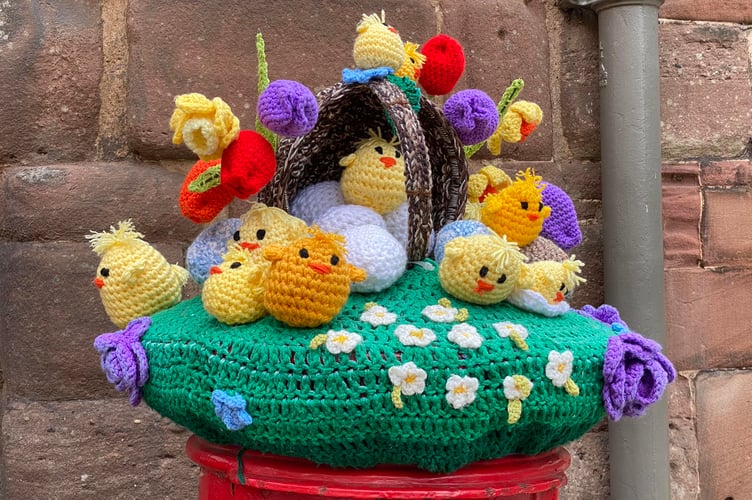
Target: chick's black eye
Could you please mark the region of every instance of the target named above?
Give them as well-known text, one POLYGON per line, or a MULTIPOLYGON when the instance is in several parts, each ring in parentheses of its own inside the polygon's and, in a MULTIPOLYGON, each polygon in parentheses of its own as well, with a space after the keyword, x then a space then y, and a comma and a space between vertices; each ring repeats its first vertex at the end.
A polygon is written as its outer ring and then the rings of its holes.
POLYGON ((505 274, 503 274, 498 278, 497 283, 501 284, 505 282, 507 278, 505 274))
POLYGON ((481 277, 485 277, 487 274, 489 270, 486 266, 483 266, 480 270, 480 272, 479 273, 481 277))
POLYGON ((399 151, 395 151, 394 157, 396 158, 400 158, 401 154, 399 151))
POLYGON ((376 146, 375 149, 375 151, 379 154, 383 154, 383 148, 380 146, 376 146))
POLYGON ((234 241, 240 241, 240 230, 234 232, 233 236, 234 241))
POLYGON ((540 202, 538 208, 539 213, 543 209, 544 205, 542 202, 540 202))
POLYGON ((239 262, 233 262, 230 267, 230 268, 235 269, 239 268, 241 265, 241 263, 239 262))
POLYGON ((256 233, 256 237, 259 241, 263 240, 266 234, 266 231, 263 229, 259 229, 256 233))
POLYGON ((416 62, 414 58, 410 57, 409 59, 412 64, 416 64, 414 63, 416 62))
POLYGON ((106 277, 108 277, 110 273, 110 270, 107 268, 102 268, 100 271, 101 276, 106 277))
POLYGON ((520 203, 523 210, 527 210, 528 208, 528 202, 524 201, 520 203))
POLYGON ((564 291, 566 290, 566 287, 564 283, 562 283, 559 289, 559 290, 563 292, 564 291))
POLYGON ((331 256, 330 263, 334 266, 336 266, 340 260, 338 256, 334 255, 331 256))
POLYGON ((299 252, 299 256, 304 259, 309 257, 309 254, 306 248, 302 248, 299 252))

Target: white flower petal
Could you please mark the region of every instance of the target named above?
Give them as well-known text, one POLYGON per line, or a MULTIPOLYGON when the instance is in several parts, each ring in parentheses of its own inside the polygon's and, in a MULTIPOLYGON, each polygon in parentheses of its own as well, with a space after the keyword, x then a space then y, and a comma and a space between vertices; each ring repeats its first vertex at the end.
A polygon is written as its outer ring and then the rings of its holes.
POLYGON ((480 347, 483 341, 483 340, 475 327, 467 323, 462 323, 452 327, 447 336, 448 340, 464 348, 472 348, 476 349, 480 347))
POLYGON ((451 406, 456 409, 462 408, 470 404, 475 400, 477 391, 479 386, 479 382, 477 378, 467 376, 463 377, 456 375, 451 375, 447 381, 445 386, 446 390, 446 399, 451 406))

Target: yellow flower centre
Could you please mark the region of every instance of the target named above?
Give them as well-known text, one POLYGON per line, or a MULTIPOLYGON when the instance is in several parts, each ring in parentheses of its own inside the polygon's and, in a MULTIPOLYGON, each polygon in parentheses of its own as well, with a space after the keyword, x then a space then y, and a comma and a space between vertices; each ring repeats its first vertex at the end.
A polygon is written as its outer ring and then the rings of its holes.
POLYGON ((333 338, 333 341, 340 344, 345 343, 348 339, 349 338, 345 335, 341 334, 333 338))
POLYGON ((559 363, 557 369, 559 373, 563 373, 566 367, 566 364, 564 363, 559 363))
POLYGON ((410 336, 415 337, 419 339, 423 339, 424 335, 423 331, 421 330, 413 330, 410 332, 410 336))
POLYGON ((461 385, 453 389, 453 393, 456 394, 463 394, 467 393, 467 390, 464 385, 461 385))
POLYGON ((379 312, 375 313, 375 316, 379 318, 383 318, 385 315, 385 313, 383 312, 379 312))
POLYGON ((416 381, 417 377, 417 375, 413 373, 409 373, 406 377, 405 379, 405 383, 413 383, 416 381))

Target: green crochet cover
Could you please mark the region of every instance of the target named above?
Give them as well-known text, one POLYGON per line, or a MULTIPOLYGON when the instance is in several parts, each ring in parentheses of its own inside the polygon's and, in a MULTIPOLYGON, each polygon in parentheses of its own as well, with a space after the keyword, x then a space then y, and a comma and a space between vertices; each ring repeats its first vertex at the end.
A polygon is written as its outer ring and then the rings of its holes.
POLYGON ((311 329, 291 329, 269 317, 249 325, 227 326, 206 314, 198 297, 154 315, 152 324, 141 340, 149 360, 150 379, 143 389, 144 400, 156 411, 213 443, 238 445, 265 452, 301 457, 338 467, 370 467, 380 463, 411 464, 433 471, 450 471, 477 460, 497 458, 515 453, 535 454, 579 438, 606 415, 602 401, 603 359, 611 327, 573 312, 552 319, 529 313, 505 303, 494 306, 480 306, 454 301, 452 308, 467 309, 467 318, 444 323, 429 319, 422 311, 427 306, 454 319, 458 312, 436 304, 445 296, 439 284, 435 263, 428 261, 407 271, 396 285, 379 294, 365 295, 353 294, 339 316, 331 324, 311 329), (216 413, 211 394, 216 390, 244 398, 253 423, 237 431, 229 430, 216 413), (388 370, 412 362, 426 373, 424 390, 397 392, 388 370), (567 383, 555 385, 546 373, 551 351, 573 353, 572 371, 567 383), (476 398, 468 403, 473 383, 448 391, 447 383, 453 375, 478 379, 476 398), (500 335, 499 321, 523 325, 529 334, 524 342, 521 337, 500 335), (504 390, 504 378, 522 374, 519 396, 509 399, 504 390), (464 347, 450 340, 452 328, 481 343, 479 347, 464 347), (335 331, 333 345, 342 347, 340 354, 321 341, 329 330, 335 331), (384 308, 369 308, 371 322, 360 319, 372 301, 384 308), (526 380, 533 383, 529 396, 525 393, 526 380), (373 326, 377 321, 394 320, 391 324, 373 326), (512 424, 509 417, 517 411, 518 420, 512 424), (406 345, 414 341, 428 345, 406 345))

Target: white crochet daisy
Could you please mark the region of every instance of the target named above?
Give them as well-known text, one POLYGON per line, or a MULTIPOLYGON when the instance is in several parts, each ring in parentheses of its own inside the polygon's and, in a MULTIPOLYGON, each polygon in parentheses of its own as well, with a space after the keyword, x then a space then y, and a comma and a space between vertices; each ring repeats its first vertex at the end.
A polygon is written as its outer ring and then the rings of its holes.
POLYGON ((360 315, 360 320, 375 326, 389 325, 397 321, 397 314, 388 311, 386 308, 375 303, 367 303, 365 306, 366 310, 360 315))
POLYGON ((469 348, 476 349, 481 346, 483 339, 475 327, 467 323, 459 323, 461 324, 454 325, 448 334, 448 340, 464 348, 469 348))
POLYGON ((548 358, 548 362, 545 369, 546 376, 551 380, 554 386, 559 387, 564 387, 569 394, 575 396, 579 395, 579 388, 575 382, 570 378, 573 370, 573 356, 572 352, 567 350, 562 353, 555 351, 550 351, 548 358))
POLYGON ((389 378, 394 387, 392 393, 392 402, 396 408, 401 409, 403 406, 401 395, 409 396, 423 393, 425 389, 425 382, 427 377, 427 373, 412 362, 409 362, 399 366, 393 366, 389 368, 388 373, 389 378))
POLYGON ((310 343, 310 349, 318 349, 321 345, 325 345, 328 351, 333 354, 348 353, 352 352, 355 347, 362 342, 362 338, 359 334, 350 332, 343 330, 338 331, 331 330, 326 334, 317 335, 310 343))
POLYGON ((424 347, 428 345, 437 338, 434 332, 428 328, 421 328, 411 325, 401 325, 396 328, 394 333, 397 336, 401 343, 407 346, 415 346, 424 347))
POLYGON ((475 400, 477 391, 479 386, 479 382, 477 378, 467 376, 461 377, 457 375, 451 375, 446 383, 446 399, 453 408, 458 409, 462 408, 470 404, 475 400))

